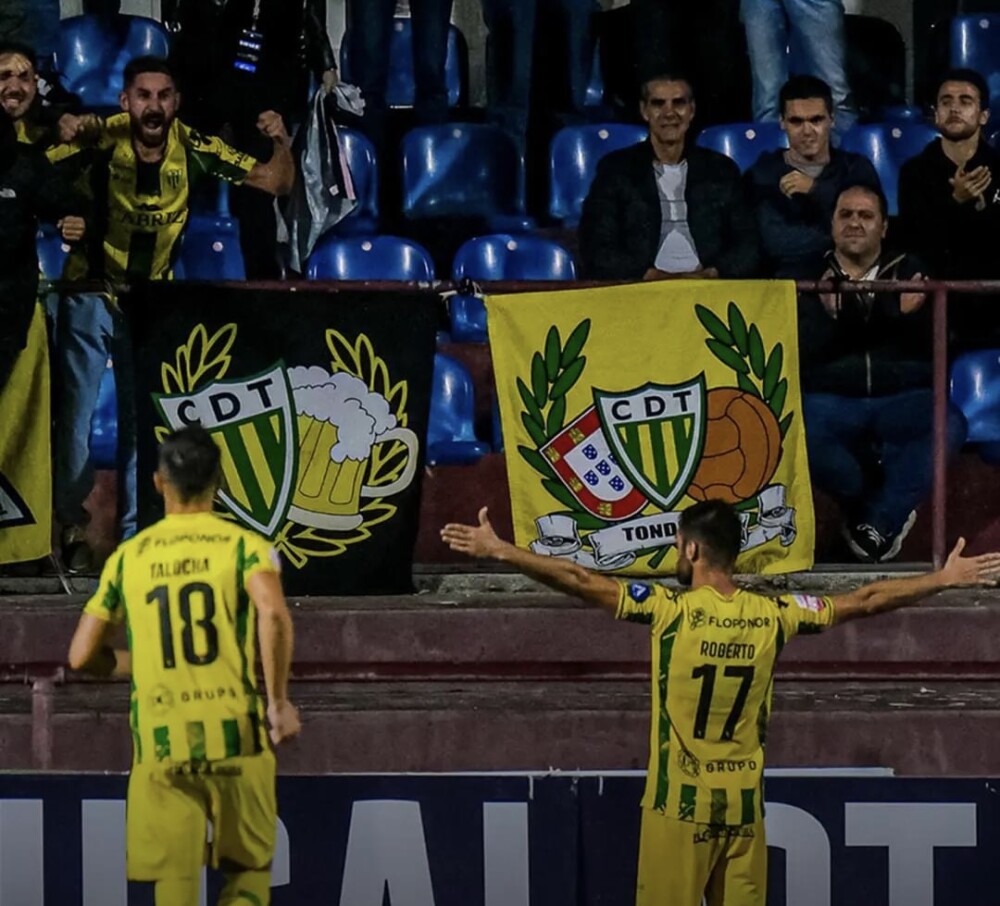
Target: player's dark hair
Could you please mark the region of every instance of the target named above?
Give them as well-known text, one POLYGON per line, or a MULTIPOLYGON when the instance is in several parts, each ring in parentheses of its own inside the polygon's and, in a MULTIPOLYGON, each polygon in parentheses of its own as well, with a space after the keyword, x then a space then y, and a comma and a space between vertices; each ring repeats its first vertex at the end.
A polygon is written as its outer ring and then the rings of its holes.
POLYGON ((695 96, 695 92, 694 85, 691 79, 687 74, 675 71, 665 71, 656 74, 648 78, 643 81, 640 90, 640 97, 643 102, 648 101, 650 96, 650 87, 652 83, 659 82, 683 82, 687 87, 689 100, 694 100, 695 96))
POLYGON ((126 90, 131 86, 139 75, 150 73, 157 73, 167 75, 176 84, 176 77, 167 59, 151 55, 144 55, 132 59, 125 65, 123 83, 126 90))
POLYGON ((17 54, 25 57, 29 62, 33 68, 37 70, 37 55, 34 49, 29 45, 22 42, 9 40, 0 40, 0 56, 17 54))
POLYGON ((976 88, 979 94, 979 105, 982 110, 988 109, 990 104, 990 93, 987 81, 979 72, 968 68, 952 68, 943 73, 937 81, 934 93, 935 105, 941 88, 945 82, 965 82, 976 88))
POLYGON ((877 200, 881 215, 884 221, 888 219, 888 207, 887 198, 880 188, 868 184, 858 183, 853 183, 846 186, 838 193, 837 200, 837 204, 839 207, 839 200, 842 195, 849 191, 856 190, 862 191, 873 197, 877 200))
POLYGON ((167 481, 175 487, 183 503, 201 497, 219 485, 221 477, 221 454, 218 446, 207 431, 199 425, 193 425, 174 431, 162 443, 159 450, 159 466, 167 481))
POLYGON ((782 87, 779 94, 779 106, 783 117, 785 115, 787 103, 794 100, 804 100, 819 99, 823 100, 828 114, 833 115, 833 102, 831 89, 827 83, 818 77, 807 75, 795 75, 788 79, 782 87))
POLYGON ((678 530, 685 540, 697 542, 702 548, 706 558, 715 566, 725 569, 732 569, 740 550, 742 537, 742 528, 740 519, 736 511, 731 505, 719 500, 707 500, 695 504, 683 510, 680 517, 678 530))

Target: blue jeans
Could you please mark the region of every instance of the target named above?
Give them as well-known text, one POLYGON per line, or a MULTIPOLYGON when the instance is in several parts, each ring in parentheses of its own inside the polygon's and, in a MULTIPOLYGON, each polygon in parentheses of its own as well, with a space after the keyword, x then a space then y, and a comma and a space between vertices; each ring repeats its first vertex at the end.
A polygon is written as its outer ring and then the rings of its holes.
MULTIPOLYGON (((352 76, 365 98, 365 109, 361 127, 380 150, 385 138, 387 107, 386 93, 389 71, 395 0, 352 0, 349 6, 350 52, 352 76)), ((448 99, 445 69, 451 8, 453 0, 410 0, 413 41, 413 60, 415 93, 414 110, 420 125, 445 123, 448 116, 448 99)))
POLYGON ((118 416, 118 448, 119 500, 122 535, 126 539, 136 532, 136 437, 135 404, 131 346, 124 318, 99 295, 67 295, 58 301, 53 370, 57 418, 55 436, 54 503, 56 517, 63 526, 84 526, 90 519, 83 506, 94 485, 94 471, 89 448, 91 421, 96 407, 100 385, 110 354, 114 362, 118 416))
POLYGON ((566 61, 564 90, 551 91, 563 113, 583 111, 592 62, 591 18, 595 10, 594 0, 482 0, 482 10, 489 37, 487 52, 487 73, 489 89, 489 109, 491 118, 523 145, 527 131, 532 90, 532 73, 537 37, 548 44, 537 52, 563 54, 566 61), (536 28, 540 15, 544 15, 548 25, 545 29, 536 28))
POLYGON ((796 73, 813 75, 825 81, 831 88, 835 110, 835 134, 842 135, 856 120, 845 70, 845 45, 844 8, 842 0, 740 0, 740 13, 746 33, 752 73, 753 117, 756 122, 780 119, 779 91, 790 75, 789 52, 790 47, 796 73))
MULTIPOLYGON (((803 395, 803 411, 811 476, 814 484, 846 506, 848 519, 854 524, 869 523, 887 538, 899 532, 909 513, 926 499, 932 484, 933 392, 929 389, 919 389, 880 397, 850 397, 828 394, 809 393, 803 395)), ((965 441, 967 426, 962 412, 949 403, 947 437, 948 455, 956 453, 965 441)))

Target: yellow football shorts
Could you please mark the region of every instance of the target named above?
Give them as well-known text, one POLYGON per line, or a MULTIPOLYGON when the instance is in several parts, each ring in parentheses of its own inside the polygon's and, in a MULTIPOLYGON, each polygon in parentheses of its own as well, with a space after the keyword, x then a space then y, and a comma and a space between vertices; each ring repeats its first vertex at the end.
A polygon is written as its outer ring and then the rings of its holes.
POLYGON ((650 809, 643 809, 637 883, 636 906, 701 906, 704 896, 708 906, 765 906, 767 881, 767 852, 763 821, 741 826, 713 826, 672 819, 650 809))
POLYGON ((209 769, 194 772, 159 763, 133 765, 128 785, 126 834, 128 878, 137 882, 199 877, 202 866, 235 870, 267 868, 272 861, 276 835, 277 814, 275 784, 276 764, 272 751, 253 756, 242 756, 211 763, 209 769), (212 823, 212 841, 208 843, 208 822, 212 823))

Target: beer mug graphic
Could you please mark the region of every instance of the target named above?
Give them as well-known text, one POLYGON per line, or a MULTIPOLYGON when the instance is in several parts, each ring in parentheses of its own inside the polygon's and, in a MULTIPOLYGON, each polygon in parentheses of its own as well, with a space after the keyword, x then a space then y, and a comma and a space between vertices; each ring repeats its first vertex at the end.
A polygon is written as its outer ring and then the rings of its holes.
POLYGON ((412 483, 417 467, 418 441, 414 431, 400 427, 384 396, 369 389, 364 381, 342 372, 331 375, 318 365, 287 369, 295 403, 298 432, 298 473, 288 517, 294 523, 327 530, 348 531, 358 527, 364 520, 360 512, 362 499, 387 497, 401 492, 412 483), (375 446, 397 441, 405 445, 407 458, 402 473, 391 483, 375 487, 362 484, 375 446))

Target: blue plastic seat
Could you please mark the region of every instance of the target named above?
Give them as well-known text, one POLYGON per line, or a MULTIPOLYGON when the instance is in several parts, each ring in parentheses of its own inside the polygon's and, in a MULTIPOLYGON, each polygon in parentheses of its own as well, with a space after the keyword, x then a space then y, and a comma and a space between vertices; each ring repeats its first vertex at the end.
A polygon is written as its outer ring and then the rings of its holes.
POLYGON ((335 226, 332 232, 338 235, 371 235, 377 233, 379 221, 379 180, 377 154, 373 145, 363 133, 353 129, 338 127, 341 146, 353 181, 358 204, 353 211, 335 226))
POLYGON ((525 215, 524 161, 513 138, 496 126, 480 124, 448 124, 415 128, 406 133, 402 142, 403 191, 403 213, 409 218, 446 217, 480 217, 497 231, 530 229, 533 223, 525 215))
POLYGON ((1000 14, 972 13, 953 17, 951 21, 950 48, 950 63, 951 67, 970 68, 981 74, 987 82, 994 109, 1000 109, 1000 14))
POLYGON ((125 65, 133 58, 144 55, 169 56, 169 35, 161 24, 152 19, 140 16, 120 15, 111 18, 92 15, 80 15, 60 21, 60 34, 56 60, 63 84, 69 90, 79 95, 87 109, 118 109, 125 65))
POLYGON ((911 123, 915 122, 919 123, 928 121, 928 114, 926 110, 920 106, 900 104, 881 108, 879 112, 881 121, 885 123, 895 123, 902 122, 911 123))
POLYGON ((627 124, 591 124, 563 128, 553 137, 550 148, 549 170, 550 182, 548 211, 551 217, 562 222, 567 226, 576 226, 579 222, 583 204, 593 180, 599 160, 611 152, 643 141, 649 132, 646 126, 627 124))
MULTIPOLYGON (((460 247, 453 262, 452 276, 457 282, 466 278, 476 281, 521 280, 557 281, 572 280, 576 277, 575 265, 571 254, 559 244, 546 238, 526 235, 495 234, 470 239, 460 247)), ((450 298, 449 309, 452 339, 461 342, 486 342, 487 336, 485 305, 479 297, 460 293, 450 298)))
MULTIPOLYGON (((386 101, 391 108, 409 108, 415 104, 415 85, 413 55, 413 35, 411 19, 407 17, 395 17, 389 53, 389 71, 386 89, 386 101)), ((449 25, 445 65, 448 104, 452 107, 465 103, 467 95, 468 73, 468 51, 464 37, 456 26, 449 25)), ((341 72, 344 83, 353 83, 351 56, 353 52, 350 28, 341 41, 341 72)))
POLYGON ((967 440, 971 443, 1000 442, 1000 348, 968 352, 960 355, 952 365, 950 382, 952 402, 965 414, 968 426, 967 440))
POLYGON ((40 271, 42 278, 48 280, 59 280, 62 276, 64 264, 70 250, 70 246, 64 242, 61 236, 52 227, 44 226, 38 230, 36 237, 36 245, 40 271))
POLYGON ((117 411, 116 388, 112 363, 109 359, 100 383, 98 397, 91 420, 89 443, 89 447, 92 464, 97 469, 117 469, 117 411))
POLYGON ((591 68, 584 101, 584 107, 596 107, 603 105, 605 89, 601 64, 600 42, 596 41, 594 47, 591 68))
POLYGON ((873 163, 888 203, 890 217, 898 214, 898 190, 899 172, 903 163, 923 150, 927 144, 938 136, 937 129, 925 123, 912 123, 899 122, 880 124, 858 124, 853 126, 844 134, 841 144, 841 149, 865 155, 873 163))
POLYGON ((431 256, 422 246, 408 239, 392 236, 349 237, 327 236, 321 239, 307 263, 307 277, 311 280, 418 281, 434 281, 434 268, 431 256))
POLYGON ((474 463, 489 451, 489 445, 478 440, 475 434, 474 423, 475 412, 473 382, 467 370, 459 361, 436 352, 435 357, 428 426, 427 447, 427 461, 428 465, 474 463))
POLYGON ((192 280, 233 281, 246 279, 245 265, 240 244, 239 223, 234 217, 218 214, 191 214, 181 239, 181 248, 173 269, 175 280, 192 280))
POLYGON ((733 160, 744 171, 754 164, 762 153, 782 149, 788 147, 787 135, 781 128, 779 122, 761 122, 739 123, 719 125, 706 128, 698 136, 696 142, 698 146, 719 152, 733 160))

